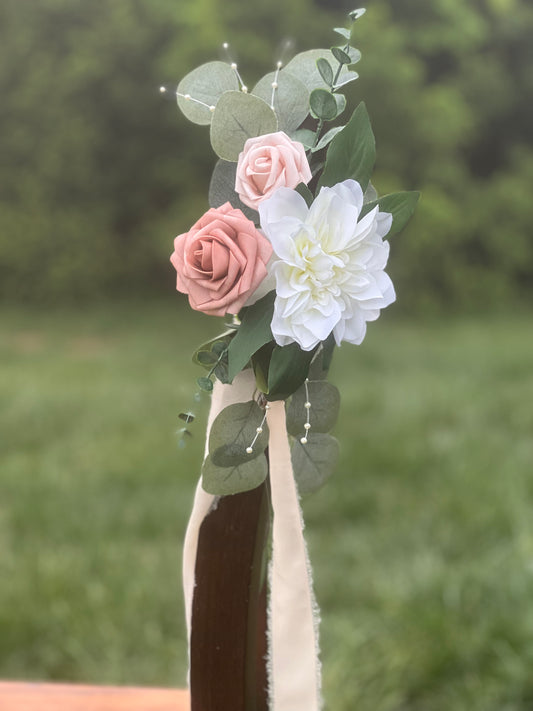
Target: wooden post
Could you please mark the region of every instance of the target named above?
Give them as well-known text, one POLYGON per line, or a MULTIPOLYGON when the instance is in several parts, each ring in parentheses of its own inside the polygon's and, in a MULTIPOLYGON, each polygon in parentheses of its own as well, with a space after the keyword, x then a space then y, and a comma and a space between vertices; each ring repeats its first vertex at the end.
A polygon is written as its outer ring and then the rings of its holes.
POLYGON ((200 528, 195 574, 196 584, 193 598, 191 628, 191 711, 267 711, 266 634, 266 584, 265 555, 270 526, 270 508, 267 482, 254 490, 221 498, 216 509, 208 514, 200 528))

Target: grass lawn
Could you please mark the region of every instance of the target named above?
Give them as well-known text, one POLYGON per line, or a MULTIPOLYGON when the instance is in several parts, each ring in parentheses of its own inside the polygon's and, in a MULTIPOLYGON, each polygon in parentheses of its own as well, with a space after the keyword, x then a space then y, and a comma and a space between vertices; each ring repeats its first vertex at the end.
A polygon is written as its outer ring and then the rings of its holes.
MULTIPOLYGON (((317 595, 322 608, 322 639, 326 709, 333 711, 528 711, 533 707, 533 338, 530 315, 424 323, 399 322, 392 311, 371 327, 363 347, 344 346, 336 355, 330 379, 341 388, 343 403, 336 434, 342 442, 341 462, 331 483, 304 503, 317 595)), ((197 422, 186 450, 177 449, 178 412, 192 406, 197 371, 188 358, 193 346, 215 334, 220 323, 182 309, 175 301, 132 308, 120 305, 57 313, 11 309, 3 311, 0 336, 0 678, 76 680, 99 683, 185 685, 186 658, 180 577, 181 545, 203 447, 204 419, 197 422)))

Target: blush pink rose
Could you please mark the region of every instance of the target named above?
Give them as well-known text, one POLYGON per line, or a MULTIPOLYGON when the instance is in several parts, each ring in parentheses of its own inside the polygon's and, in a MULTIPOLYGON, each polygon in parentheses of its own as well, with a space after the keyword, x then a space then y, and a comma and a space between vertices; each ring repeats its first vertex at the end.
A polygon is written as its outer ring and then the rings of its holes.
POLYGON ((238 209, 234 209, 228 201, 222 207, 209 209, 188 232, 177 236, 174 241, 174 251, 170 259, 177 273, 177 290, 188 294, 191 308, 212 315, 237 314, 267 275, 267 264, 273 252, 270 242, 256 229, 254 224, 238 209))
POLYGON ((269 197, 280 187, 294 188, 301 183, 308 183, 312 176, 303 145, 299 142, 293 141, 283 132, 276 132, 247 140, 242 151, 239 156, 237 167, 235 189, 243 203, 256 210, 260 202, 269 197))

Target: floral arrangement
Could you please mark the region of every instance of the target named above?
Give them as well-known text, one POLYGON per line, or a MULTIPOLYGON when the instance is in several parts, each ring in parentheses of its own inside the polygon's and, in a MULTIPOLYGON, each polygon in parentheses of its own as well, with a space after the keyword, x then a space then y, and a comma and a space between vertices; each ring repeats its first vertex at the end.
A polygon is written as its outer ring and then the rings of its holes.
MULTIPOLYGON (((218 157, 209 186, 209 209, 187 232, 176 236, 171 261, 177 273, 177 290, 188 295, 191 308, 218 317, 230 317, 221 335, 196 349, 193 360, 207 372, 197 379, 200 388, 211 393, 218 382, 228 387, 244 376, 252 380, 248 400, 218 406, 211 415, 200 489, 215 498, 253 490, 267 480, 274 488, 276 450, 287 452, 282 468, 291 470, 282 487, 289 490, 293 476, 300 495, 316 490, 333 474, 339 445, 330 432, 336 422, 340 400, 339 392, 326 378, 335 346, 363 343, 368 323, 395 300, 395 290, 386 270, 390 237, 403 228, 415 209, 418 192, 400 192, 379 197, 371 181, 376 154, 374 135, 364 102, 350 112, 343 91, 359 77, 352 67, 360 60, 360 52, 351 45, 354 22, 364 13, 363 9, 350 12, 350 27, 335 28, 339 46, 303 51, 259 80, 251 90, 245 86, 235 62, 213 61, 198 67, 183 78, 176 89, 177 105, 189 120, 209 127, 211 146, 218 157), (281 444, 270 431, 274 417, 283 418, 281 444)), ((277 535, 274 491, 274 562, 284 534, 277 535)), ((271 683, 277 690, 280 672, 272 659, 271 683)), ((297 497, 294 493, 294 510, 301 530, 297 497)), ((274 698, 276 711, 285 707, 281 698, 274 698)), ((317 699, 306 701, 308 710, 318 706, 317 699)), ((272 583, 271 599, 277 594, 272 583)))

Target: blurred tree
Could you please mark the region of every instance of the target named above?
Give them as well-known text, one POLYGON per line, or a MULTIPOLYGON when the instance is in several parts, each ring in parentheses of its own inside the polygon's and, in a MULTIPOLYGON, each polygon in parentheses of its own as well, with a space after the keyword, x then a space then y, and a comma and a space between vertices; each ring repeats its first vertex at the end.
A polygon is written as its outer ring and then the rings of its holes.
MULTIPOLYGON (((227 41, 250 85, 274 65, 283 38, 294 37, 299 50, 335 41, 328 28, 342 23, 342 8, 309 0, 247 0, 182 0, 178 6, 171 0, 2 0, 0 16, 0 297, 21 300, 68 300, 112 294, 146 293, 172 289, 174 278, 167 262, 173 235, 187 228, 205 210, 208 178, 214 161, 205 129, 190 124, 157 92, 160 84, 175 86, 183 75, 202 62, 217 58, 222 41, 227 41)), ((379 146, 376 183, 381 192, 414 187, 424 191, 418 216, 393 252, 390 269, 406 309, 428 304, 499 304, 522 298, 532 287, 533 249, 529 226, 533 212, 527 192, 533 173, 533 9, 523 0, 476 0, 467 6, 459 0, 375 0, 356 26, 356 43, 363 51, 359 80, 351 90, 354 102, 363 98, 369 106, 379 146)))

